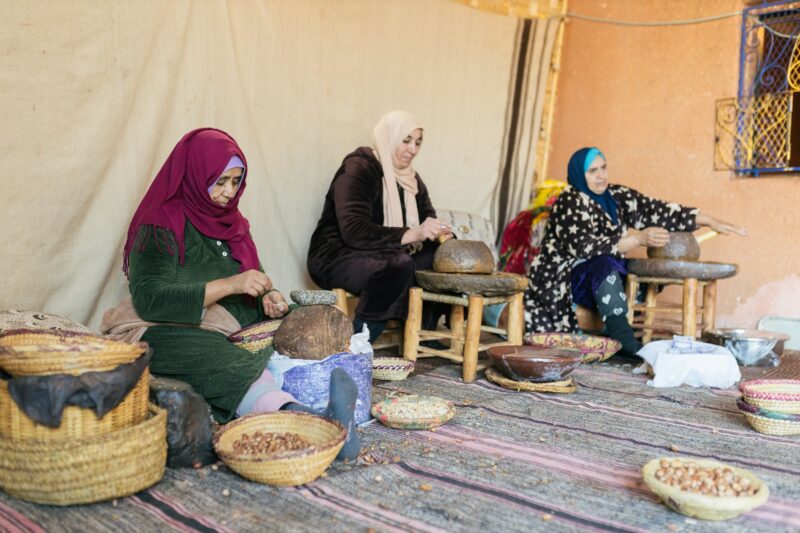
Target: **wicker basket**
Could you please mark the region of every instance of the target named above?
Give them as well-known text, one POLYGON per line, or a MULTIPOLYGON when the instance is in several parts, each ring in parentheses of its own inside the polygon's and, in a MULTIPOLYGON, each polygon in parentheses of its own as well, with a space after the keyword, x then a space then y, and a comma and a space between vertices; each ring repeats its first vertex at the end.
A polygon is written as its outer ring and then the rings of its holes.
POLYGON ((139 424, 147 417, 150 375, 146 367, 135 386, 121 402, 99 419, 91 409, 75 406, 65 406, 60 427, 53 428, 35 422, 26 415, 12 399, 8 389, 8 383, 4 380, 0 380, 0 437, 19 439, 60 440, 89 437, 107 433, 139 424))
POLYGON ((430 396, 409 395, 399 397, 387 398, 373 405, 371 411, 372 416, 386 426, 398 429, 425 430, 440 426, 454 417, 455 409, 453 403, 438 397, 430 396))
POLYGON ((415 365, 414 361, 407 360, 396 357, 380 357, 372 359, 373 371, 372 378, 387 381, 398 381, 406 379, 413 370, 415 365))
POLYGON ((746 402, 757 407, 779 412, 796 414, 800 414, 800 380, 786 379, 773 380, 763 379, 745 381, 741 382, 739 387, 746 402))
POLYGON ((769 496, 769 490, 766 484, 751 472, 710 460, 667 457, 652 460, 645 464, 642 470, 643 479, 650 489, 670 508, 684 515, 705 520, 725 520, 730 519, 759 506, 766 502, 769 496), (685 491, 662 482, 656 479, 655 473, 660 467, 659 463, 663 459, 672 460, 679 459, 686 464, 690 463, 697 466, 714 468, 721 467, 729 468, 739 475, 748 478, 753 485, 758 487, 756 493, 752 496, 727 497, 723 496, 711 496, 685 491))
POLYGON ((621 349, 621 343, 617 340, 606 337, 583 334, 579 334, 556 332, 549 333, 537 333, 526 335, 524 344, 529 345, 535 345, 553 348, 561 348, 576 349, 580 351, 583 357, 583 363, 603 361, 608 359, 621 349))
POLYGON ((0 488, 13 497, 37 503, 56 505, 69 505, 97 502, 130 495, 153 485, 163 477, 167 454, 166 431, 166 411, 151 405, 149 418, 138 425, 98 436, 62 441, 21 440, 0 438, 0 488))
POLYGON ((265 347, 272 346, 275 334, 283 319, 277 319, 273 320, 268 320, 251 325, 232 334, 227 339, 237 346, 254 353, 259 351, 265 347))
POLYGON ((776 435, 795 435, 800 434, 800 414, 794 414, 786 413, 764 409, 748 403, 742 398, 737 401, 737 406, 750 424, 757 431, 765 434, 776 435))
POLYGON ((80 332, 28 330, 19 329, 0 333, 0 368, 15 376, 42 375, 61 373, 76 375, 89 371, 109 371, 121 364, 130 363, 147 350, 146 343, 126 343, 80 332))
POLYGON ((214 436, 214 447, 219 457, 230 468, 246 479, 275 486, 294 486, 308 483, 318 478, 327 468, 335 458, 344 444, 346 436, 346 429, 338 422, 306 413, 286 411, 280 411, 264 414, 248 415, 227 424, 214 436), (312 444, 310 448, 256 455, 241 454, 233 451, 233 444, 245 433, 252 434, 257 431, 275 433, 295 433, 312 444))

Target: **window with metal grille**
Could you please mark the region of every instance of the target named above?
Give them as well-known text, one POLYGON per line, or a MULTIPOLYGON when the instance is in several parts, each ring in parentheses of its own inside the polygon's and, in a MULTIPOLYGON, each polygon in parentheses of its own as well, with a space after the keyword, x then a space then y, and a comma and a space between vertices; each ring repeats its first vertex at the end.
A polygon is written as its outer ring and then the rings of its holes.
POLYGON ((800 172, 800 69, 800 51, 798 47, 800 31, 800 1, 792 0, 751 7, 743 11, 741 39, 740 71, 738 97, 717 101, 717 124, 715 169, 732 169, 743 175, 757 176, 764 173, 800 172))

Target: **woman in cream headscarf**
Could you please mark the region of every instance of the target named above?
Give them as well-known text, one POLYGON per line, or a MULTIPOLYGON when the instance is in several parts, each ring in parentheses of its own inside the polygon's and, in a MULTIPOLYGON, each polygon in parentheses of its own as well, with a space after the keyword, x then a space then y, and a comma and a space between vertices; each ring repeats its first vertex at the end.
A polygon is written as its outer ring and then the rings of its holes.
MULTIPOLYGON (((346 156, 334 177, 326 197, 321 217, 311 239, 307 264, 312 279, 324 289, 343 288, 360 297, 354 324, 357 333, 366 324, 373 342, 382 331, 388 319, 405 319, 407 312, 407 296, 417 269, 431 269, 437 236, 450 234, 451 228, 437 218, 426 187, 412 166, 423 139, 423 127, 416 118, 404 111, 391 111, 382 117, 372 131, 372 147, 361 147, 346 156)), ((429 310, 424 317, 426 327, 433 326, 436 317, 429 310)))

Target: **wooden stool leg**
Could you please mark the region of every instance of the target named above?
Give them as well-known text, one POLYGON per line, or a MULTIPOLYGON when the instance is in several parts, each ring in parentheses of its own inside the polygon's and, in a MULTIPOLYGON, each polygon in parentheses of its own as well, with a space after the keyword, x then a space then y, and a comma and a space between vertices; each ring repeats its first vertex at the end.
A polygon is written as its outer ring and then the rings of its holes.
POLYGON ((513 295, 508 302, 508 319, 507 332, 508 340, 511 345, 522 345, 525 326, 524 324, 523 301, 524 292, 520 292, 513 295))
POLYGON ((657 295, 657 285, 653 283, 648 284, 645 300, 644 321, 642 343, 645 344, 651 342, 654 330, 652 326, 654 321, 657 295))
POLYGON ((404 337, 403 350, 404 359, 414 361, 416 361, 419 347, 419 334, 422 324, 422 289, 418 287, 412 287, 409 292, 409 302, 408 315, 406 320, 404 337))
POLYGON ((464 314, 464 306, 452 304, 450 312, 450 329, 454 337, 451 341, 451 347, 450 351, 455 355, 463 357, 465 333, 464 314))
POLYGON ((480 339, 483 310, 483 296, 478 294, 469 295, 469 300, 465 342, 463 358, 463 382, 468 383, 473 382, 476 378, 478 354, 480 339))
POLYGON ((696 279, 688 278, 684 280, 683 289, 682 318, 682 335, 696 337, 697 303, 697 296, 698 280, 696 279))
MULTIPOLYGON (((336 299, 335 306, 339 308, 343 313, 348 314, 349 308, 348 310, 347 293, 344 289, 338 288, 334 288, 333 291, 335 293, 336 299)), ((354 333, 359 333, 358 331, 354 333)))
POLYGON ((627 315, 628 321, 632 326, 634 319, 634 307, 636 299, 636 294, 638 291, 639 283, 637 275, 628 273, 626 280, 626 295, 628 307, 628 313, 627 315))
POLYGON ((707 282, 703 289, 703 313, 702 311, 703 320, 702 331, 706 331, 715 328, 716 289, 716 280, 712 280, 707 282))

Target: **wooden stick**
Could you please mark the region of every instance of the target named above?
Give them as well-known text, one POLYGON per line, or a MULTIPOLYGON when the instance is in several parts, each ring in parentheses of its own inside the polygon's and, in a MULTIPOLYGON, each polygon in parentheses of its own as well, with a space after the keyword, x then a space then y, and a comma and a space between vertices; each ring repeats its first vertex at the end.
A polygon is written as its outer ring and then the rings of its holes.
POLYGON ((406 320, 403 351, 403 355, 406 360, 416 361, 419 347, 419 334, 422 324, 422 289, 417 287, 412 287, 409 292, 409 304, 408 315, 406 320))
POLYGON ((452 335, 451 348, 451 352, 458 355, 463 358, 465 332, 464 315, 464 307, 460 305, 452 305, 450 313, 450 327, 452 335))
POLYGON ((684 280, 683 289, 683 300, 682 335, 695 337, 697 330, 696 324, 697 316, 697 296, 698 280, 693 278, 688 278, 684 280))
POLYGON ((705 241, 715 237, 719 235, 718 231, 711 230, 701 235, 696 237, 696 242, 701 243, 705 241))
POLYGON ((469 302, 463 360, 463 382, 470 383, 474 381, 476 377, 478 356, 483 310, 483 296, 479 294, 473 294, 469 296, 469 302))
POLYGON ((513 345, 522 345, 525 326, 524 321, 523 292, 518 292, 511 297, 508 304, 508 330, 507 334, 509 343, 513 345))
MULTIPOLYGON (((334 288, 333 291, 336 297, 336 301, 335 306, 339 308, 343 313, 348 314, 348 310, 347 293, 344 289, 340 288, 334 288)), ((359 331, 354 333, 360 333, 359 331)))
POLYGON ((716 293, 716 280, 713 280, 704 285, 703 292, 702 331, 706 331, 715 328, 716 293))
POLYGON ((633 324, 634 318, 634 306, 636 305, 635 298, 638 291, 639 284, 637 275, 628 273, 626 281, 626 294, 628 306, 628 312, 627 316, 629 324, 633 324))

